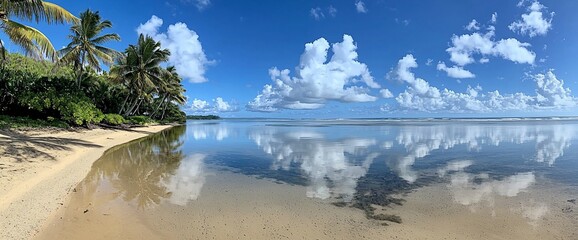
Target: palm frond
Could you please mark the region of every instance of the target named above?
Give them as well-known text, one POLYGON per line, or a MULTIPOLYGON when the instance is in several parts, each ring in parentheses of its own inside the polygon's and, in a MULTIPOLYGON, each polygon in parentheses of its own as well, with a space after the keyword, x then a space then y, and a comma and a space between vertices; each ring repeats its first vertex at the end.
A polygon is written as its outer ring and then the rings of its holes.
POLYGON ((39 58, 46 56, 52 60, 56 59, 57 53, 49 39, 41 32, 34 28, 9 20, 5 20, 4 23, 4 31, 9 38, 15 43, 20 46, 25 50, 27 54, 39 58))
POLYGON ((90 41, 95 44, 99 44, 104 43, 110 41, 120 41, 120 36, 117 34, 112 33, 110 34, 106 34, 95 38, 90 41))
POLYGON ((48 23, 63 23, 67 22, 72 23, 79 21, 76 17, 65 9, 53 3, 39 0, 20 0, 16 1, 14 0, 10 1, 4 0, 2 3, 2 8, 6 14, 10 17, 15 17, 28 20, 33 20, 37 22, 44 21, 48 23))
POLYGON ((69 23, 74 23, 79 22, 79 19, 75 16, 62 7, 60 7, 60 6, 50 2, 42 1, 44 17, 44 20, 49 23, 55 22, 60 23, 68 22, 69 23))

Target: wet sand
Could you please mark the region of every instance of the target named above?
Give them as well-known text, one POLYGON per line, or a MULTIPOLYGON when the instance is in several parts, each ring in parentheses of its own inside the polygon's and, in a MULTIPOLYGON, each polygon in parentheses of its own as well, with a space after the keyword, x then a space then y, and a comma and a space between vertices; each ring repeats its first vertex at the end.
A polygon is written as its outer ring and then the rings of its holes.
POLYGON ((384 227, 381 222, 369 219, 358 209, 347 207, 337 207, 331 204, 332 200, 320 200, 306 197, 306 187, 277 183, 273 181, 220 170, 209 166, 194 182, 201 185, 192 186, 198 188, 187 197, 193 201, 175 201, 170 192, 160 202, 145 204, 134 200, 126 202, 116 195, 111 183, 101 178, 92 184, 79 184, 75 193, 71 194, 70 202, 63 207, 36 239, 530 239, 576 239, 577 214, 578 208, 565 200, 578 194, 577 190, 546 182, 536 185, 514 196, 501 196, 487 189, 472 189, 482 191, 481 195, 467 187, 461 188, 444 183, 421 188, 403 197, 407 200, 404 205, 385 209, 384 213, 400 215, 403 220, 402 224, 392 223, 384 227), (474 198, 464 200, 463 196, 474 198))
POLYGON ((0 235, 0 239, 28 239, 35 235, 48 218, 60 207, 66 202, 67 196, 76 184, 82 180, 90 170, 92 163, 100 157, 104 151, 116 145, 149 135, 167 128, 171 126, 152 126, 150 127, 137 128, 130 131, 96 129, 92 130, 68 131, 42 130, 24 131, 12 131, 0 130, 0 174, 0 235))

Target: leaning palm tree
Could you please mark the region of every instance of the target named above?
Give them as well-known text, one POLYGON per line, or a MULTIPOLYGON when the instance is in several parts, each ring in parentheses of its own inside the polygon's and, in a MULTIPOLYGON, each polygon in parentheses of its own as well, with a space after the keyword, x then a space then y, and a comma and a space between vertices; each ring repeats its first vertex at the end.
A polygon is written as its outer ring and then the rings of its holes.
POLYGON ((158 104, 151 116, 154 116, 159 111, 161 107, 163 108, 162 112, 161 119, 163 119, 167 108, 169 104, 174 103, 180 105, 184 104, 185 100, 186 100, 184 94, 185 90, 181 84, 182 78, 178 74, 174 66, 167 67, 163 76, 163 82, 158 88, 158 104))
POLYGON ((170 53, 168 49, 161 49, 161 45, 149 36, 145 36, 141 34, 136 45, 131 45, 125 50, 124 55, 111 70, 111 77, 116 81, 125 85, 129 92, 119 112, 120 114, 129 115, 133 113, 138 112, 138 108, 144 99, 150 99, 151 93, 154 90, 163 82, 163 75, 164 69, 160 67, 160 64, 168 60, 170 53))
POLYGON ((77 73, 77 81, 79 88, 85 66, 93 69, 97 71, 101 70, 101 63, 108 65, 112 64, 116 58, 121 57, 120 53, 112 49, 100 45, 110 41, 120 41, 119 35, 112 33, 101 35, 101 33, 104 29, 112 27, 112 23, 107 20, 102 21, 98 11, 94 12, 87 10, 81 13, 79 22, 75 23, 71 28, 72 34, 67 37, 72 40, 67 46, 59 51, 61 57, 58 62, 60 64, 72 64, 77 73))
MULTIPOLYGON (((42 21, 48 23, 63 23, 67 22, 72 23, 79 21, 76 17, 63 8, 55 4, 49 2, 38 0, 0 0, 0 28, 8 37, 11 41, 23 48, 27 55, 40 59, 46 57, 52 60, 56 60, 57 53, 49 39, 41 32, 36 29, 14 21, 14 19, 18 19, 38 22, 42 21)), ((4 51, 3 45, 0 50, 4 51)))

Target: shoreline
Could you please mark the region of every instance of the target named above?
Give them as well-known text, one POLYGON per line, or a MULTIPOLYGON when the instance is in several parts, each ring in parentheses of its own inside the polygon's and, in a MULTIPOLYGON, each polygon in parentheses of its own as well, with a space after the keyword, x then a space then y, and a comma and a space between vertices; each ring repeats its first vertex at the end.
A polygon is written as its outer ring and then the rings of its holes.
POLYGON ((22 132, 16 131, 0 130, 0 195, 0 230, 0 239, 30 239, 35 236, 42 227, 58 209, 64 205, 74 188, 86 175, 90 170, 94 161, 100 158, 104 152, 111 148, 161 131, 173 127, 169 125, 158 125, 154 126, 135 128, 130 130, 100 129, 74 131, 34 130, 22 132))

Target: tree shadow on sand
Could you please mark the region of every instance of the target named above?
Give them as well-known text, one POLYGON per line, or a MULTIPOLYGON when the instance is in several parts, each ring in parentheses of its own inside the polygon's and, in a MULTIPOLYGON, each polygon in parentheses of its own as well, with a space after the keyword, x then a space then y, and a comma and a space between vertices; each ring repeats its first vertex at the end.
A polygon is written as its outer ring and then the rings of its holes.
POLYGON ((18 162, 23 162, 30 158, 44 157, 51 160, 56 160, 55 157, 45 151, 47 150, 70 150, 72 146, 78 146, 94 148, 99 148, 103 146, 95 144, 86 141, 72 138, 50 137, 28 136, 24 134, 9 130, 0 130, 0 146, 4 146, 4 152, 0 153, 4 157, 14 158, 18 162))

